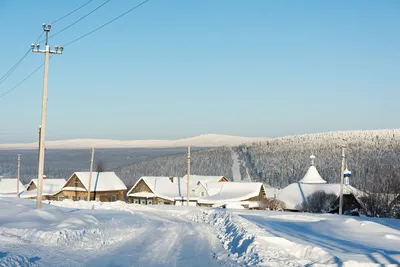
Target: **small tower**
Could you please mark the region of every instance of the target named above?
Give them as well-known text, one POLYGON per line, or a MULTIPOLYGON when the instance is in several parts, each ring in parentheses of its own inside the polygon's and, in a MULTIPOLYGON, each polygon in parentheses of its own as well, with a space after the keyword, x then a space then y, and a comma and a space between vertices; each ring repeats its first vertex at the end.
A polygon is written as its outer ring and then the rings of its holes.
POLYGON ((308 184, 325 184, 326 182, 320 175, 314 165, 315 164, 314 159, 315 161, 315 156, 313 155, 310 156, 311 161, 311 165, 308 170, 304 177, 299 181, 299 183, 308 184))
POLYGON ((346 168, 344 172, 344 179, 345 179, 344 183, 345 185, 349 185, 349 179, 351 176, 351 171, 350 171, 346 168))
POLYGON ((314 166, 315 165, 314 160, 315 160, 315 156, 313 154, 310 156, 311 162, 311 166, 314 166))

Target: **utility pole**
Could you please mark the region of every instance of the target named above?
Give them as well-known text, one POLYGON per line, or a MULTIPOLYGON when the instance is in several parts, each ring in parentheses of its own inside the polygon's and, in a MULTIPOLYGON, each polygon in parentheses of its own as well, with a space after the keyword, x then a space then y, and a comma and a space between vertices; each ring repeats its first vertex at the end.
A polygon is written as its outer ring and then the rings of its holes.
POLYGON ((43 89, 42 100, 41 123, 40 137, 39 144, 39 152, 38 175, 38 182, 37 197, 36 208, 42 208, 42 191, 43 185, 44 163, 44 150, 45 144, 46 122, 47 101, 48 83, 49 54, 62 54, 63 46, 55 46, 55 51, 50 50, 50 46, 48 44, 49 33, 51 28, 51 24, 42 24, 43 29, 46 34, 45 50, 40 50, 40 44, 32 44, 31 46, 32 52, 41 53, 45 53, 44 72, 44 76, 43 89))
POLYGON ((188 165, 187 182, 187 206, 189 206, 189 200, 190 184, 190 163, 191 165, 190 160, 190 145, 188 145, 188 165))
POLYGON ((346 160, 345 154, 345 150, 346 146, 344 145, 342 145, 342 162, 341 166, 340 181, 340 192, 339 209, 339 215, 342 215, 343 213, 343 185, 344 175, 346 160))
POLYGON ((20 154, 18 154, 18 163, 17 167, 18 165, 17 170, 17 197, 19 197, 19 192, 20 192, 19 188, 20 178, 20 154))
POLYGON ((93 170, 94 156, 94 147, 92 147, 91 159, 90 172, 89 178, 88 195, 87 200, 89 203, 90 199, 91 188, 92 174, 93 170))

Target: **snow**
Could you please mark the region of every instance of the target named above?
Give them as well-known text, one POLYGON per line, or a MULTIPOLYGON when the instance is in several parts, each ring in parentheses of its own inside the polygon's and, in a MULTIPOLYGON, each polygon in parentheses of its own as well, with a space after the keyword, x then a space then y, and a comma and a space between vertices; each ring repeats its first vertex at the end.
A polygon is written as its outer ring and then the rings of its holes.
POLYGON ((216 194, 201 198, 199 198, 198 203, 205 204, 214 204, 224 202, 224 203, 233 202, 238 202, 246 200, 253 197, 257 197, 263 187, 263 183, 251 183, 226 182, 220 183, 221 187, 220 191, 216 194))
MULTIPOLYGON (((216 182, 220 181, 220 180, 225 178, 226 179, 224 176, 213 176, 195 175, 190 175, 190 181, 197 185, 200 182, 216 182)), ((181 178, 185 181, 187 181, 187 175, 186 175, 181 178)))
MULTIPOLYGON (((340 184, 311 184, 293 183, 281 190, 277 198, 285 203, 287 209, 298 210, 301 205, 307 197, 317 191, 323 191, 327 193, 332 193, 339 196, 340 192, 340 184)), ((353 194, 357 197, 362 195, 362 192, 355 188, 350 185, 343 185, 343 195, 349 194, 353 194)))
POLYGON ((232 148, 232 153, 231 151, 232 156, 232 160, 233 162, 232 167, 233 181, 237 182, 241 182, 242 180, 241 174, 240 171, 240 165, 239 156, 232 148))
MULTIPOLYGON (((127 188, 117 175, 113 172, 93 172, 92 174, 90 187, 90 191, 93 192, 109 191, 126 190, 127 188)), ((89 188, 90 172, 75 172, 69 179, 68 181, 76 175, 82 183, 86 190, 89 188)), ((61 190, 72 190, 70 189, 64 188, 61 190)), ((76 188, 72 189, 76 191, 76 188)))
MULTIPOLYGON (((17 192, 17 178, 0 178, 0 195, 7 195, 16 194, 17 192)), ((19 183, 19 192, 21 192, 25 190, 25 189, 24 185, 20 182, 19 183)))
MULTIPOLYGON (((47 196, 51 196, 55 194, 60 191, 63 186, 65 185, 66 181, 65 179, 43 179, 42 195, 47 196)), ((37 189, 32 189, 34 190, 25 191, 19 196, 22 198, 29 198, 36 197, 37 195, 37 189)), ((36 179, 32 179, 30 183, 28 184, 27 188, 30 188, 28 187, 35 184, 36 188, 38 187, 38 180, 36 179)))
POLYGON ((156 197, 155 196, 155 194, 148 192, 136 192, 138 193, 134 193, 128 194, 128 196, 135 197, 150 198, 156 197))
POLYGON ((35 201, 8 197, 0 198, 0 266, 192 266, 196 267, 209 266, 374 266, 398 266, 400 262, 400 220, 364 218, 333 215, 245 210, 236 209, 216 209, 181 206, 151 206, 130 204, 119 201, 107 203, 65 200, 61 202, 55 201, 47 201, 40 210, 35 209, 35 201))
POLYGON ((324 180, 323 179, 318 172, 315 166, 310 166, 304 177, 299 181, 299 183, 310 184, 322 184, 327 182, 324 180))
MULTIPOLYGON (((206 134, 195 137, 177 140, 120 140, 98 139, 73 139, 69 140, 47 141, 46 146, 47 149, 68 149, 89 148, 93 146, 97 148, 163 148, 184 147, 188 145, 199 147, 209 147, 230 146, 234 146, 255 141, 260 141, 268 139, 266 138, 250 137, 252 138, 225 135, 211 134, 206 134)), ((37 149, 39 143, 35 142, 35 143, 5 144, 0 144, 0 149, 37 149)))
POLYGON ((301 213, 271 212, 267 214, 253 211, 250 211, 246 214, 242 213, 241 216, 259 227, 275 236, 286 239, 299 244, 317 246, 333 256, 335 263, 345 263, 344 266, 391 266, 398 266, 400 263, 400 243, 399 239, 389 237, 399 237, 400 231, 400 220, 392 219, 382 219, 359 217, 352 217, 326 214, 322 215, 301 213))
MULTIPOLYGON (((145 176, 140 178, 132 188, 128 191, 127 195, 130 196, 132 195, 131 191, 142 181, 146 183, 146 184, 154 194, 156 196, 167 200, 174 201, 177 197, 186 199, 187 195, 187 179, 178 177, 159 177, 145 176)), ((193 193, 194 186, 197 182, 191 179, 191 183, 189 195, 189 199, 197 199, 197 196, 193 193)))

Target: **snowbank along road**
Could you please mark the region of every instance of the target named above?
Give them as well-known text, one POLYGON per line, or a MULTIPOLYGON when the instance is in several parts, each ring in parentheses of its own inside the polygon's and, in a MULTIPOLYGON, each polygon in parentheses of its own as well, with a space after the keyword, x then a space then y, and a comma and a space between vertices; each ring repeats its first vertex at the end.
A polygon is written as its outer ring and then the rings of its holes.
POLYGON ((322 215, 283 213, 275 212, 207 209, 195 207, 153 206, 140 206, 121 202, 107 203, 72 201, 55 202, 44 206, 42 210, 35 210, 33 201, 0 197, 0 266, 367 266, 398 265, 400 260, 400 222, 395 220, 369 220, 357 218, 322 215))

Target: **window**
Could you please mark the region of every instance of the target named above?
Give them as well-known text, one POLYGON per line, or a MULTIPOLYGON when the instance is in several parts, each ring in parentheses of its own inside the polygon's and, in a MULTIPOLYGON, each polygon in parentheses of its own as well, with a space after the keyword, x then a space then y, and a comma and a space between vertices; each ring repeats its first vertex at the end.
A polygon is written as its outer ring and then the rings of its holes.
POLYGON ((152 199, 148 199, 147 202, 148 205, 152 205, 152 199))
POLYGON ((58 201, 62 201, 66 198, 63 196, 59 196, 58 199, 58 201))
POLYGON ((111 201, 113 202, 117 200, 117 199, 116 195, 111 195, 111 201))
POLYGON ((139 204, 139 200, 138 199, 134 199, 134 204, 139 204))
POLYGON ((145 199, 141 199, 140 202, 140 204, 145 205, 146 205, 146 200, 145 199))
POLYGON ((72 199, 73 201, 77 201, 77 197, 75 196, 73 196, 72 199))
POLYGON ((201 192, 201 196, 203 197, 205 195, 204 192, 201 192))

